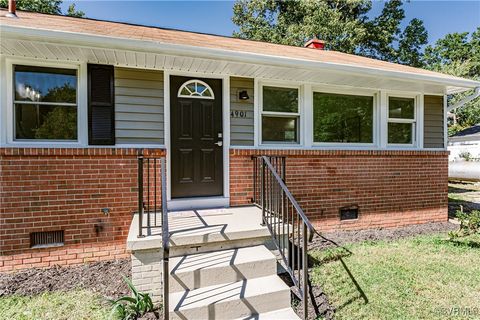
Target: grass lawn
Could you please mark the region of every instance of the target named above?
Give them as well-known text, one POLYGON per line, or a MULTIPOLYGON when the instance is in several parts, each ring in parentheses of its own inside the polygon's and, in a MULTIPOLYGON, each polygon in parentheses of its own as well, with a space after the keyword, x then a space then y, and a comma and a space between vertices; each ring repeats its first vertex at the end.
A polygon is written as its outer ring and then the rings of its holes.
POLYGON ((23 320, 40 319, 44 320, 91 319, 108 319, 110 311, 109 305, 104 303, 101 297, 89 291, 84 290, 82 291, 56 292, 48 292, 38 295, 30 297, 22 296, 10 296, 0 297, 0 320, 23 320))
POLYGON ((317 262, 311 273, 311 279, 314 284, 321 286, 329 298, 330 302, 336 309, 335 319, 480 319, 480 234, 460 239, 453 243, 446 240, 446 235, 428 235, 394 241, 365 242, 348 245, 344 249, 338 248, 332 250, 314 251, 312 255, 317 262))

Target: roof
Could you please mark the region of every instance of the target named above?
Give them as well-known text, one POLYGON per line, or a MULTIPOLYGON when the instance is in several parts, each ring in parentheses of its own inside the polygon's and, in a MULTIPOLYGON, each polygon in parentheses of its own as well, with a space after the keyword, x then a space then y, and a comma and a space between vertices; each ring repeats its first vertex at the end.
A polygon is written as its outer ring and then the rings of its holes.
POLYGON ((450 142, 471 141, 480 141, 480 124, 476 124, 478 125, 475 125, 460 131, 449 137, 450 142))
MULTIPOLYGON (((114 38, 146 41, 163 44, 186 45, 202 48, 218 49, 234 53, 243 53, 266 56, 287 58, 293 60, 328 63, 353 67, 359 67, 434 77, 442 80, 466 80, 464 79, 426 70, 345 53, 329 50, 321 50, 310 48, 289 46, 222 36, 175 30, 156 27, 137 25, 84 18, 78 18, 56 15, 51 15, 21 11, 17 11, 18 19, 6 18, 4 14, 0 14, 0 27, 17 27, 35 30, 44 30, 114 38)), ((471 86, 480 84, 471 80, 471 86)))

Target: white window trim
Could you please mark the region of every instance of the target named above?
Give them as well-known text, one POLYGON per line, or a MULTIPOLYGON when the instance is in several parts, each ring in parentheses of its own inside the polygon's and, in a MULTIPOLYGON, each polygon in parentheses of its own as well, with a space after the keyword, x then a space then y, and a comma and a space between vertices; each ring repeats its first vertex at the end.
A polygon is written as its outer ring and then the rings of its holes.
POLYGON ((296 83, 276 82, 265 82, 263 81, 258 83, 258 122, 257 120, 258 128, 258 146, 263 146, 282 147, 286 149, 302 147, 304 144, 304 138, 305 134, 304 129, 304 119, 303 115, 304 111, 304 91, 302 86, 296 83), (262 130, 262 119, 264 115, 268 116, 283 117, 298 117, 297 128, 297 142, 269 141, 263 141, 262 130), (294 89, 298 89, 298 112, 294 113, 286 112, 281 112, 263 111, 263 87, 273 87, 294 89))
POLYGON ((387 149, 396 149, 394 148, 403 149, 412 149, 410 148, 418 149, 422 149, 423 147, 423 94, 416 94, 388 92, 386 95, 386 121, 387 121, 384 134, 386 142, 387 149), (414 100, 414 119, 390 118, 389 113, 389 99, 392 98, 409 98, 414 100), (388 143, 388 137, 389 123, 412 123, 412 144, 404 144, 388 143))
POLYGON ((379 91, 366 89, 342 89, 333 87, 321 86, 313 86, 311 91, 312 97, 311 117, 312 126, 309 135, 311 138, 313 147, 327 147, 331 148, 335 147, 340 148, 366 148, 366 149, 378 147, 379 115, 380 104, 379 91), (324 93, 344 95, 366 96, 373 97, 373 115, 372 138, 372 143, 337 142, 314 142, 314 124, 313 114, 314 110, 313 101, 313 95, 315 92, 320 93, 324 93))
POLYGON ((65 147, 84 147, 88 146, 88 114, 87 105, 88 101, 87 92, 87 70, 86 63, 57 63, 48 61, 16 58, 14 59, 7 58, 5 70, 6 72, 6 96, 7 100, 4 108, 6 108, 6 116, 3 124, 6 128, 6 142, 7 146, 20 147, 49 148, 54 147, 58 148, 65 147), (15 140, 14 103, 14 85, 13 81, 14 77, 14 65, 36 66, 41 67, 60 68, 73 69, 77 71, 77 140, 73 141, 49 140, 23 139, 19 140, 15 140))

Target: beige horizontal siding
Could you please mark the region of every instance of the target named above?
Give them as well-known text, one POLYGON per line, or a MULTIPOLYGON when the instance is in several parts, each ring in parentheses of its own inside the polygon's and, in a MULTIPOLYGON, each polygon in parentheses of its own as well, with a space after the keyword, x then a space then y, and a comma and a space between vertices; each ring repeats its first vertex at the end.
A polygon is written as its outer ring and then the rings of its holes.
POLYGON ((254 79, 248 78, 230 77, 230 111, 234 113, 236 111, 241 112, 245 112, 245 117, 239 117, 231 116, 230 120, 231 130, 231 146, 250 146, 254 145, 254 79), (250 98, 247 100, 239 100, 238 96, 239 92, 246 89, 250 98))
POLYGON ((429 96, 425 95, 424 98, 424 148, 444 148, 444 133, 443 96, 429 96))
POLYGON ((116 144, 164 144, 164 101, 163 78, 163 72, 159 71, 141 70, 122 68, 115 68, 115 110, 116 132, 116 144))

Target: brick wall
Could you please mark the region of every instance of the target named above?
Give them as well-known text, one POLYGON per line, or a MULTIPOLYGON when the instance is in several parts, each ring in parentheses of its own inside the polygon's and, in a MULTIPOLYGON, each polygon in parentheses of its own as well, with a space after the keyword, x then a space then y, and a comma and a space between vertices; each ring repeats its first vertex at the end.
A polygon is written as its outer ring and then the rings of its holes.
MULTIPOLYGON (((164 155, 164 150, 100 148, 74 149, 56 149, 0 148, 0 272, 31 267, 46 267, 56 264, 62 265, 128 257, 125 247, 132 212, 136 211, 137 197, 137 153, 142 152, 146 155, 157 156, 164 155), (65 230, 65 246, 57 248, 31 249, 29 236, 31 232, 65 230), (110 208, 110 213, 106 216, 101 212, 101 208, 110 208)), ((448 152, 440 151, 345 151, 307 150, 269 151, 262 150, 262 154, 287 156, 287 185, 319 230, 352 229, 375 227, 390 227, 434 221, 447 221, 447 206, 448 152), (354 221, 339 221, 339 207, 357 204, 360 208, 360 218, 354 221)), ((235 149, 230 151, 230 194, 232 206, 250 204, 253 189, 251 157, 260 151, 235 149)))
MULTIPOLYGON (((287 156, 287 185, 306 213, 320 231, 329 231, 340 229, 354 229, 378 227, 390 227, 429 222, 446 221, 448 216, 448 152, 444 151, 344 151, 312 150, 262 151, 261 154, 278 155, 287 156), (340 221, 338 208, 358 204, 360 214, 358 220, 340 221)), ((259 154, 258 150, 245 150, 237 149, 230 152, 231 185, 230 189, 231 205, 248 205, 253 194, 252 176, 253 170, 251 156, 259 154)))
POLYGON ((9 272, 23 269, 34 268, 45 268, 57 265, 62 266, 70 266, 99 261, 130 258, 130 254, 126 252, 126 245, 125 241, 116 241, 118 242, 95 243, 86 243, 74 245, 68 245, 63 247, 51 248, 33 249, 23 253, 0 256, 0 272, 9 272))
POLYGON ((76 149, 61 148, 55 149, 41 148, 0 148, 0 256, 13 256, 17 262, 21 259, 31 259, 22 262, 26 265, 35 266, 47 266, 42 256, 49 252, 60 252, 60 260, 82 262, 78 259, 102 257, 100 253, 88 257, 68 256, 76 253, 82 245, 88 244, 100 248, 113 258, 125 253, 124 247, 131 219, 131 214, 136 210, 137 198, 137 153, 142 152, 146 155, 155 156, 164 155, 164 150, 142 149, 96 148, 76 149), (52 231, 64 229, 65 239, 65 246, 61 248, 39 249, 30 249, 30 233, 40 231, 52 231), (102 214, 101 208, 109 208, 111 212, 107 215, 102 214), (118 242, 123 244, 123 253, 119 252, 118 242), (114 250, 107 249, 114 245, 114 250), (72 247, 75 252, 69 251, 72 247))

